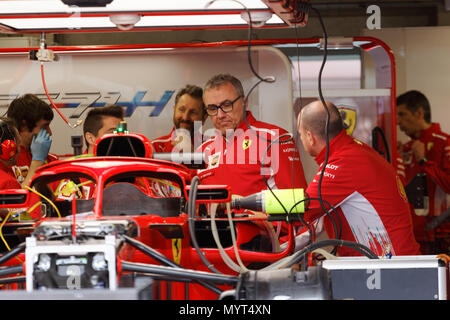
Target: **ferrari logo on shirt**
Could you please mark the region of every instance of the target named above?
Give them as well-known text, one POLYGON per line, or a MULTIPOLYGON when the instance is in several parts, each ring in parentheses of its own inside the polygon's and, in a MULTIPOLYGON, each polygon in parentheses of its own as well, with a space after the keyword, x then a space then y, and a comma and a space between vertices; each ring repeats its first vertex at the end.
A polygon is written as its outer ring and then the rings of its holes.
POLYGON ((244 140, 242 145, 243 149, 244 150, 248 149, 250 146, 252 141, 248 139, 246 139, 244 140))
POLYGON ((430 151, 432 148, 434 144, 432 143, 434 142, 428 142, 427 147, 427 151, 430 151))

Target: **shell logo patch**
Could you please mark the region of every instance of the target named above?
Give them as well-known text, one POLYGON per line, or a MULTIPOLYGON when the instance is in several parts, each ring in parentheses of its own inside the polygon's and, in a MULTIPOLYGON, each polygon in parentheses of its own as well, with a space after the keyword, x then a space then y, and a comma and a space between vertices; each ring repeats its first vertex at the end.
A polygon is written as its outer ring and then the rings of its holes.
POLYGON ((398 175, 397 178, 396 176, 398 190, 401 196, 404 200, 406 202, 408 202, 407 196, 404 188, 403 184, 400 179, 398 175))
POLYGON ((338 109, 341 115, 342 119, 344 123, 344 127, 348 134, 351 136, 355 128, 357 119, 356 114, 356 109, 346 106, 337 106, 338 109))

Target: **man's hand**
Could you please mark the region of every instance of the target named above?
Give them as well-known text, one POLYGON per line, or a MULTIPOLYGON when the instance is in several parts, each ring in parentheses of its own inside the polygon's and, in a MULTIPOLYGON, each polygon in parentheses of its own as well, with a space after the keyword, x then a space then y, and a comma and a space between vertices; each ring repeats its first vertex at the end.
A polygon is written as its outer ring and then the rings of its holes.
POLYGON ((51 137, 48 132, 44 129, 41 129, 39 133, 35 136, 33 136, 31 145, 30 147, 32 155, 32 160, 38 160, 44 162, 45 162, 46 159, 48 155, 51 145, 52 141, 51 137))
POLYGON ((173 142, 172 140, 172 144, 174 147, 173 151, 180 152, 192 152, 193 147, 191 142, 191 138, 187 131, 182 129, 177 129, 176 132, 176 137, 173 142))
POLYGON ((425 144, 418 140, 415 140, 412 144, 411 148, 413 156, 415 157, 416 161, 419 161, 425 157, 425 144))

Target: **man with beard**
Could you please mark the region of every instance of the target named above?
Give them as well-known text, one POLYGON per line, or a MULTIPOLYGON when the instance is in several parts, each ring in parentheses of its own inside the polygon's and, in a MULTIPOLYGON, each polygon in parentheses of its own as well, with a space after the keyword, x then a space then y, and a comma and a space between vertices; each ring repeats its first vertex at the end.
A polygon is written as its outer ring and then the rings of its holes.
POLYGON ((202 96, 203 92, 202 88, 194 85, 188 85, 178 91, 175 98, 173 118, 174 127, 170 133, 166 135, 153 140, 152 145, 155 152, 192 152, 197 138, 200 145, 202 137, 200 132, 195 132, 194 125, 194 121, 201 121, 203 124, 207 117, 204 107, 202 96))

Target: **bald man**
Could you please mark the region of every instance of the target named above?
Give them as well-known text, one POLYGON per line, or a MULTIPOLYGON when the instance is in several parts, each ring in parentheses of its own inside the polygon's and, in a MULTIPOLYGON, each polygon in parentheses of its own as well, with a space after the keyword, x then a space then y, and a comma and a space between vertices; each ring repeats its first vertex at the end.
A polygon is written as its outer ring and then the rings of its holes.
MULTIPOLYGON (((321 101, 315 101, 303 107, 298 117, 298 130, 304 148, 315 160, 319 166, 319 171, 307 188, 307 194, 312 198, 319 198, 319 182, 326 155, 326 140, 325 129, 328 109, 330 117, 328 130, 329 152, 328 160, 321 182, 321 193, 322 199, 334 206, 341 219, 337 219, 336 214, 332 214, 337 225, 341 220, 342 228, 341 239, 360 243, 372 249, 378 256, 389 255, 413 255, 420 254, 419 246, 414 237, 409 207, 403 186, 393 167, 372 148, 348 135, 344 129, 342 120, 339 112, 335 105, 330 102, 326 102, 327 110, 321 101)), ((324 215, 319 201, 311 200, 309 209, 305 214, 305 219, 311 222, 323 216, 325 228, 329 238, 336 238, 331 218, 324 215)), ((344 256, 357 255, 358 253, 350 248, 340 247, 337 255, 344 256)))

